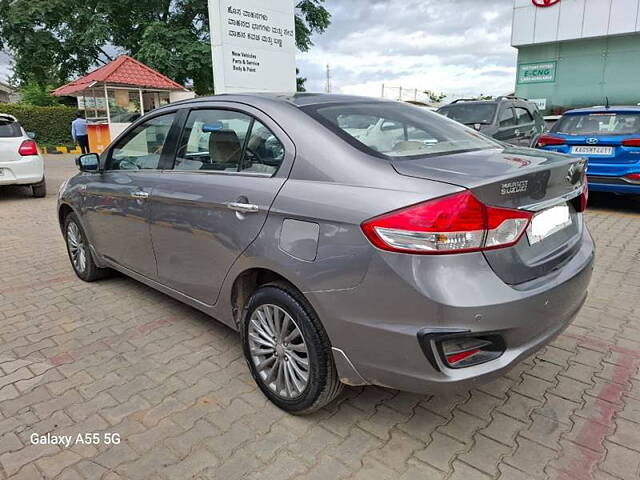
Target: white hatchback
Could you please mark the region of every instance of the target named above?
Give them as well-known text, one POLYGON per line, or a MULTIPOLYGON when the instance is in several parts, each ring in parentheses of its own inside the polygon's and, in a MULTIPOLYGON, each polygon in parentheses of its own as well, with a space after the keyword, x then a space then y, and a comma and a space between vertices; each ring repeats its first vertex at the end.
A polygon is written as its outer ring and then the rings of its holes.
POLYGON ((46 197, 46 186, 44 174, 44 162, 38 151, 36 143, 24 130, 15 117, 0 113, 0 186, 11 185, 22 185, 31 187, 34 197, 46 197))

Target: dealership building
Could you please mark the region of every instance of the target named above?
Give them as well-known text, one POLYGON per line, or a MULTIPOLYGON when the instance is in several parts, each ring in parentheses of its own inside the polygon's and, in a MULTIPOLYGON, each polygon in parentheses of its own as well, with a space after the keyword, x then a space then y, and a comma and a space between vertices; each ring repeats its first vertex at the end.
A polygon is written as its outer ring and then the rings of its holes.
POLYGON ((640 0, 515 0, 513 15, 512 46, 518 49, 516 95, 534 100, 548 114, 559 113, 569 108, 605 104, 607 96, 611 104, 639 104, 640 97, 640 0))

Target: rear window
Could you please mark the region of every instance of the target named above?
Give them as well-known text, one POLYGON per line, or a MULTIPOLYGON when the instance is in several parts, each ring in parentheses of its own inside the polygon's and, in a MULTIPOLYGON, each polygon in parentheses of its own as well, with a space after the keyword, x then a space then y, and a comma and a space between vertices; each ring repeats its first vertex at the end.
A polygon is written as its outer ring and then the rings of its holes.
POLYGON ((636 134, 640 133, 640 114, 632 113, 593 113, 589 114, 573 114, 563 116, 554 126, 550 132, 574 135, 623 135, 636 134))
POLYGON ((446 106, 438 110, 438 113, 461 123, 469 125, 472 124, 492 124, 495 117, 497 106, 494 104, 480 104, 460 103, 446 106))
POLYGON ((448 153, 493 148, 499 148, 498 144, 481 134, 430 111, 400 103, 384 102, 364 103, 317 105, 305 107, 301 109, 353 145, 363 151, 384 158, 415 158, 448 153))
POLYGON ((0 138, 17 137, 22 137, 22 132, 19 124, 11 119, 4 117, 0 117, 0 138))

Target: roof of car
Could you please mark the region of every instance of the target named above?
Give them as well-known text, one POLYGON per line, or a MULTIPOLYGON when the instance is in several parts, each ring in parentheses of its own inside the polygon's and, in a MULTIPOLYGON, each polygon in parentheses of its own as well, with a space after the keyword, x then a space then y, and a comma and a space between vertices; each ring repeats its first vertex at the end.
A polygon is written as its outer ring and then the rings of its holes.
POLYGON ((574 114, 597 113, 608 113, 606 112, 614 113, 629 112, 640 113, 640 106, 608 106, 610 107, 602 106, 594 106, 594 107, 574 109, 565 112, 565 114, 574 114))
POLYGON ((489 104, 497 104, 503 102, 525 103, 530 104, 534 103, 525 98, 508 95, 504 95, 493 98, 484 100, 478 99, 467 99, 463 98, 455 100, 448 104, 439 108, 443 108, 455 105, 462 105, 489 104))
MULTIPOLYGON (((178 102, 178 104, 213 101, 228 101, 245 103, 249 103, 257 101, 267 102, 288 103, 300 107, 322 104, 335 103, 389 102, 389 100, 372 97, 333 94, 315 93, 247 93, 245 94, 223 94, 206 97, 199 97, 178 102)), ((175 103, 170 105, 177 105, 175 103)))
POLYGON ((13 122, 17 122, 17 118, 14 116, 9 114, 5 114, 0 112, 0 119, 7 121, 7 120, 13 122))

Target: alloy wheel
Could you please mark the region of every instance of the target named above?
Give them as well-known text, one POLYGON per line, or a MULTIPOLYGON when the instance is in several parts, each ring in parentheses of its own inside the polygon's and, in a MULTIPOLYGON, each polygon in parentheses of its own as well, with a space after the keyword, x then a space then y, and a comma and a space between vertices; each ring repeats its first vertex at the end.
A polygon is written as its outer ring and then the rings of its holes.
POLYGON ((307 347, 301 331, 291 316, 283 309, 277 305, 265 304, 255 309, 251 316, 248 331, 248 338, 251 357, 258 375, 264 384, 276 395, 286 400, 296 399, 302 395, 309 382, 309 359, 307 347))
POLYGON ((78 272, 82 273, 85 271, 87 263, 86 252, 86 247, 82 235, 78 226, 75 222, 71 221, 68 225, 67 230, 67 243, 71 259, 74 267, 78 272))

